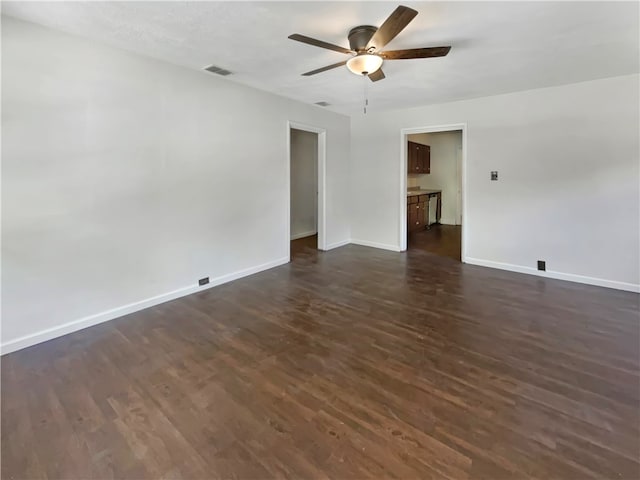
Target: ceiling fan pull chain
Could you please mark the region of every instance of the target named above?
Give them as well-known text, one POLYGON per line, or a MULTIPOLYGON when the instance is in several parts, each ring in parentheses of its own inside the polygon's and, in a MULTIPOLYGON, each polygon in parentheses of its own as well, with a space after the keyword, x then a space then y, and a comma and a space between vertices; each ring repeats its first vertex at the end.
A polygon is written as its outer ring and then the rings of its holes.
POLYGON ((363 110, 365 115, 367 113, 368 101, 368 76, 365 74, 362 75, 364 82, 364 105, 363 110))

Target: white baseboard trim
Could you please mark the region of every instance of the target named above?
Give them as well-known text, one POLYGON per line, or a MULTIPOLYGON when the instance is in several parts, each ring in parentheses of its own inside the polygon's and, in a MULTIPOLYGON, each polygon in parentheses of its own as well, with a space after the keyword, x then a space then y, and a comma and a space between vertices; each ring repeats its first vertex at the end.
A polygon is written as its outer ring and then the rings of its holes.
POLYGON ((54 327, 8 341, 0 345, 0 356, 43 342, 126 315, 191 294, 269 269, 289 262, 289 257, 284 257, 277 260, 211 279, 209 284, 201 286, 195 285, 184 287, 162 294, 85 317, 54 327))
POLYGON ((350 244, 351 242, 350 238, 345 240, 341 241, 330 244, 326 246, 325 251, 327 251, 333 249, 350 244))
POLYGON ((401 251, 398 245, 385 244, 363 240, 352 239, 351 242, 352 244, 371 247, 380 249, 389 250, 397 252, 401 251))
POLYGON ((314 231, 311 231, 300 233, 293 235, 291 235, 290 240, 294 240, 298 239, 303 238, 317 234, 317 230, 312 230, 314 231))
POLYGON ((465 263, 480 266, 533 275, 542 277, 579 283, 633 292, 640 293, 640 285, 579 275, 552 271, 539 271, 535 268, 516 265, 468 257, 465 257, 465 263))

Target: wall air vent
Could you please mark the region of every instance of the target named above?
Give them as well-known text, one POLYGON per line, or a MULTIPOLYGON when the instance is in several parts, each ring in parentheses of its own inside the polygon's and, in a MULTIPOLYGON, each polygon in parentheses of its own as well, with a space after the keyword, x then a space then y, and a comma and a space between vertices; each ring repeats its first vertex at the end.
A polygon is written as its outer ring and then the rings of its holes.
POLYGON ((314 104, 320 106, 325 107, 330 105, 331 104, 325 101, 319 101, 321 102, 317 102, 314 104))
POLYGON ((227 76, 231 74, 232 74, 232 72, 228 70, 218 67, 214 65, 210 65, 210 66, 204 68, 204 70, 209 72, 223 76, 227 76))

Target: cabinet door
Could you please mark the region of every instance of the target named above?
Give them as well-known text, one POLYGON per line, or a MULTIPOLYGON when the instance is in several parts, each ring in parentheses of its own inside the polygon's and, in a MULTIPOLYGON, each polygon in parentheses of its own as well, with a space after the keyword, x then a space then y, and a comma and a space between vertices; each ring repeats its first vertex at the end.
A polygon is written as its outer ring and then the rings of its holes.
POLYGON ((417 216, 416 205, 418 204, 411 204, 413 205, 408 205, 407 210, 407 232, 411 232, 415 230, 415 225, 417 220, 417 216))
POLYGON ((421 160, 422 168, 423 173, 430 173, 430 146, 426 145, 425 145, 421 152, 422 156, 421 160))
POLYGON ((418 163, 417 151, 415 147, 417 145, 413 142, 408 142, 407 147, 408 164, 408 168, 407 173, 412 174, 420 173, 420 167, 418 163))
POLYGON ((414 204, 408 205, 407 218, 408 224, 407 228, 409 232, 411 232, 422 229, 424 226, 424 205, 425 204, 421 203, 414 204))
POLYGON ((427 217, 428 203, 420 203, 420 216, 421 228, 424 228, 428 225, 427 221, 427 217))
POLYGON ((414 171, 416 168, 415 163, 416 165, 416 161, 415 150, 411 147, 413 146, 413 142, 407 142, 407 173, 415 173, 414 171))
POLYGON ((415 153, 416 160, 415 169, 415 173, 423 173, 423 158, 424 146, 420 144, 414 144, 413 146, 415 153))
POLYGON ((407 150, 408 162, 408 173, 419 174, 430 173, 430 146, 416 143, 414 142, 408 142, 407 150))

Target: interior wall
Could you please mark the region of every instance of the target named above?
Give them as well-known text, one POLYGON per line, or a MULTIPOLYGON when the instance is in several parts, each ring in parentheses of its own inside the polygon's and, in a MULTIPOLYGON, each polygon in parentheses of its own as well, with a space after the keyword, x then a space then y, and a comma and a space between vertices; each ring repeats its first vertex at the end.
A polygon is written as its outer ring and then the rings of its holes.
MULTIPOLYGON (((407 136, 408 140, 430 146, 430 174, 407 175, 408 186, 415 186, 424 189, 442 189, 442 198, 441 223, 448 225, 459 225, 461 205, 458 196, 458 192, 460 185, 460 176, 458 170, 458 158, 462 145, 462 133, 460 130, 447 132, 411 134, 407 136)), ((431 202, 431 208, 435 208, 435 202, 431 202)), ((429 218, 436 218, 431 214, 429 218)))
POLYGON ((212 285, 286 262, 289 254, 288 223, 288 120, 327 130, 326 199, 326 233, 328 249, 349 241, 349 161, 350 123, 347 117, 230 82, 209 73, 182 68, 7 17, 2 17, 2 344, 3 353, 199 289, 198 279, 208 276, 212 285))
POLYGON ((291 219, 291 240, 317 234, 317 217, 318 207, 317 203, 318 197, 317 193, 318 185, 318 134, 311 132, 295 129, 291 129, 291 209, 290 213, 291 219))
POLYGON ((546 260, 548 276, 631 290, 640 290, 640 266, 639 89, 639 75, 630 75, 555 87, 402 110, 377 112, 351 117, 351 168, 359 177, 352 184, 352 241, 394 250, 400 249, 400 189, 402 171, 400 161, 401 129, 467 123, 467 145, 464 231, 467 262, 536 274, 536 260, 546 260), (490 174, 495 169, 499 174, 499 181, 491 181, 490 174))

